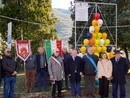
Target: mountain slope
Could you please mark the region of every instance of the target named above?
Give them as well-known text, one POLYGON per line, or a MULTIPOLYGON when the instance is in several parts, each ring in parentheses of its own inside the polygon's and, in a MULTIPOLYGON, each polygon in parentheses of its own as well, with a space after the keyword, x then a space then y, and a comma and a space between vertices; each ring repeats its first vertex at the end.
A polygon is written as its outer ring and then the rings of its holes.
POLYGON ((70 16, 71 14, 72 13, 68 10, 60 9, 53 9, 54 14, 55 16, 59 21, 56 26, 56 29, 60 39, 61 39, 65 42, 68 42, 70 35, 71 37, 72 31, 72 25, 73 23, 70 16))

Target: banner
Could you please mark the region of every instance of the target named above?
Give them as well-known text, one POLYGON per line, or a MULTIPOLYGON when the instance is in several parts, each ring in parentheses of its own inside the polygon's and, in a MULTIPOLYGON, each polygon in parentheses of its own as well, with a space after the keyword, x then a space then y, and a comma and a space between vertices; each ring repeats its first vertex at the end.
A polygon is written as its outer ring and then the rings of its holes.
POLYGON ((16 48, 17 56, 23 60, 24 61, 26 61, 30 54, 31 50, 30 45, 30 41, 28 40, 16 40, 15 43, 16 48))
POLYGON ((48 61, 49 59, 50 58, 52 54, 54 49, 57 48, 60 50, 60 55, 62 58, 62 40, 53 40, 55 41, 46 40, 45 43, 45 47, 47 59, 48 61))
POLYGON ((88 3, 82 2, 76 2, 75 5, 75 15, 76 21, 88 21, 88 3))
POLYGON ((8 23, 8 30, 7 43, 7 47, 11 49, 12 37, 12 22, 8 23))

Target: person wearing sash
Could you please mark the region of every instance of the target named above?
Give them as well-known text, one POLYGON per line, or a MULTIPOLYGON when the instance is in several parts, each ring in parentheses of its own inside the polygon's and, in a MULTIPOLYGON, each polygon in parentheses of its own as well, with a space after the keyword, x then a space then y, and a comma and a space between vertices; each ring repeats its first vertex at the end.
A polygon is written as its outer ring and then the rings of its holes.
POLYGON ((92 47, 88 46, 87 45, 86 51, 87 49, 87 54, 83 56, 85 57, 82 58, 83 66, 83 70, 85 78, 85 92, 84 92, 86 96, 90 96, 91 95, 93 97, 95 97, 95 77, 98 71, 97 69, 97 65, 99 58, 98 60, 98 56, 94 55, 94 51, 92 47))
POLYGON ((120 98, 129 98, 127 97, 126 96, 126 86, 125 88, 126 84, 126 76, 128 72, 129 67, 129 63, 128 63, 127 59, 121 56, 120 50, 115 50, 115 58, 114 56, 111 60, 113 66, 113 70, 112 77, 113 75, 112 84, 112 94, 113 98, 118 98, 118 92, 117 94, 118 90, 118 86, 120 90, 120 98))
POLYGON ((57 98, 55 97, 56 91, 56 87, 58 87, 58 97, 61 98, 62 98, 61 92, 62 88, 62 80, 64 77, 64 68, 63 61, 59 54, 59 49, 57 48, 53 50, 53 54, 50 58, 48 64, 48 68, 50 79, 52 83, 52 98, 57 98))
POLYGON ((77 50, 73 49, 75 50, 72 50, 72 54, 71 55, 68 59, 67 62, 68 60, 68 71, 67 69, 70 80, 71 92, 71 93, 73 97, 77 96, 78 97, 82 96, 79 94, 81 93, 80 90, 80 84, 82 72, 83 71, 82 62, 81 58, 78 56, 77 55, 77 50))
POLYGON ((112 63, 108 58, 107 54, 104 52, 100 54, 102 55, 101 56, 100 61, 99 59, 97 66, 98 64, 98 71, 99 85, 99 95, 102 97, 100 98, 104 98, 108 97, 109 91, 109 80, 113 79, 112 78, 112 63))

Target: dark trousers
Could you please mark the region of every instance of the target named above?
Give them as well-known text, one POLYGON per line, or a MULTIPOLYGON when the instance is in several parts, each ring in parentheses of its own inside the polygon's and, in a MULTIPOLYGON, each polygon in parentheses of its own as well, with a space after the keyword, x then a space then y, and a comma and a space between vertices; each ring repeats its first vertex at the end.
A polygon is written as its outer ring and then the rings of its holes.
POLYGON ((52 98, 55 98, 56 90, 56 86, 58 89, 58 97, 62 98, 61 97, 61 93, 62 87, 62 81, 52 81, 52 98))
MULTIPOLYGON (((77 73, 75 74, 75 77, 73 77, 76 80, 72 83, 70 82, 70 86, 71 86, 71 94, 72 94, 72 96, 76 96, 76 95, 79 95, 80 96, 80 81, 79 81, 77 73)), ((70 79, 72 79, 70 78, 70 79)), ((71 80, 70 81, 71 81, 71 80)))
POLYGON ((99 79, 99 95, 101 95, 103 97, 108 97, 109 85, 109 80, 107 80, 107 78, 103 76, 102 79, 99 79))
POLYGON ((85 92, 89 94, 95 94, 95 75, 85 75, 85 92))
POLYGON ((16 83, 16 77, 10 76, 5 76, 4 79, 4 98, 13 98, 14 94, 15 87, 16 83))
POLYGON ((37 79, 36 83, 37 81, 37 86, 40 91, 41 87, 41 79, 42 77, 43 81, 44 90, 46 90, 48 85, 46 84, 48 84, 47 81, 48 77, 47 70, 45 68, 41 68, 38 72, 37 70, 37 79))
POLYGON ((113 98, 118 98, 118 93, 117 95, 118 87, 119 85, 120 91, 120 98, 126 98, 126 93, 125 84, 120 85, 122 84, 112 84, 112 92, 113 98))
POLYGON ((80 95, 80 83, 70 83, 71 88, 71 92, 72 96, 80 95))
POLYGON ((69 87, 68 84, 68 76, 65 72, 65 87, 68 88, 69 87))
POLYGON ((33 90, 34 90, 35 86, 35 70, 33 69, 31 70, 27 70, 26 73, 26 86, 28 91, 33 90))

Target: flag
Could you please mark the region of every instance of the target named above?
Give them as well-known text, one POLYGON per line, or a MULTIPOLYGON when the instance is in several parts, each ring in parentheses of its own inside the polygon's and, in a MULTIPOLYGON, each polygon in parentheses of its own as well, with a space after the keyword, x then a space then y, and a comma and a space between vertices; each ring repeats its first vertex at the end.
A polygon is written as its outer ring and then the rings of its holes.
POLYGON ((12 37, 12 22, 8 23, 8 30, 7 43, 7 47, 11 49, 12 37))
POLYGON ((29 56, 31 52, 30 44, 30 40, 16 40, 15 43, 16 48, 17 56, 23 60, 24 61, 26 61, 29 56))
POLYGON ((45 43, 45 47, 47 59, 48 61, 49 59, 53 53, 53 50, 56 48, 58 48, 60 52, 60 56, 62 57, 62 40, 56 40, 50 41, 52 40, 46 40, 45 43))

